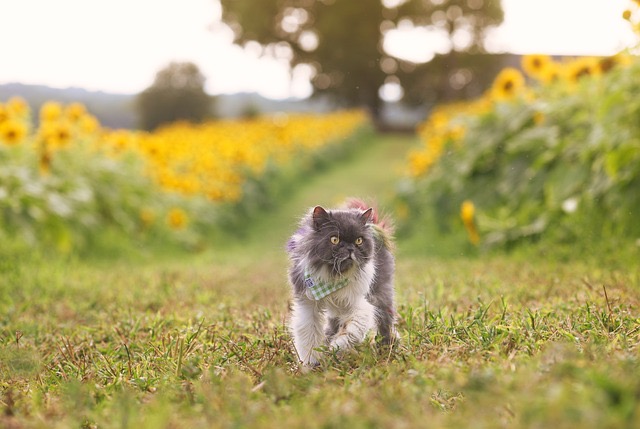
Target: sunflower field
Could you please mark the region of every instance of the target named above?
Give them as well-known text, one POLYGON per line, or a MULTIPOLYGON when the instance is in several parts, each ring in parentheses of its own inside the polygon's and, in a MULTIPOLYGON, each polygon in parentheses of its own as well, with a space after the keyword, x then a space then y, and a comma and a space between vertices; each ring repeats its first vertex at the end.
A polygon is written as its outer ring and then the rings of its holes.
POLYGON ((633 55, 622 53, 612 57, 600 58, 556 59, 542 55, 526 55, 522 61, 522 72, 513 68, 504 69, 496 78, 492 87, 483 97, 472 102, 438 107, 419 128, 421 144, 409 154, 407 165, 408 179, 402 184, 398 203, 404 215, 404 229, 419 235, 434 233, 449 237, 454 251, 475 246, 510 248, 520 243, 535 241, 549 244, 553 248, 564 243, 575 250, 580 243, 587 252, 589 247, 626 246, 637 249, 640 240, 640 143, 640 60, 633 55))
POLYGON ((345 111, 322 115, 279 115, 248 120, 217 121, 201 124, 174 124, 151 133, 106 129, 80 104, 75 103, 65 106, 55 102, 45 103, 40 110, 37 127, 26 103, 17 97, 0 105, 0 240, 14 239, 63 251, 86 248, 128 237, 137 242, 168 238, 192 247, 208 242, 217 230, 229 230, 230 222, 250 213, 251 207, 268 205, 284 175, 289 179, 301 171, 309 172, 321 165, 325 157, 343 152, 353 145, 352 136, 367 126, 366 115, 360 111, 345 111))

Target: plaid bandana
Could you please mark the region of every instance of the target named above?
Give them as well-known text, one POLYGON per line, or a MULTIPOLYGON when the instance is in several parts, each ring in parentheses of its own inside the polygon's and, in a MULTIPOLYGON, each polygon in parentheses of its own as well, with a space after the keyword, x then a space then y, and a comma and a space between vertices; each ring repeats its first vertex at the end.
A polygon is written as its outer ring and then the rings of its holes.
POLYGON ((306 286, 308 291, 307 295, 312 297, 315 300, 319 300, 340 289, 347 285, 349 279, 343 278, 333 282, 328 282, 317 278, 313 278, 309 272, 305 270, 304 283, 306 286))

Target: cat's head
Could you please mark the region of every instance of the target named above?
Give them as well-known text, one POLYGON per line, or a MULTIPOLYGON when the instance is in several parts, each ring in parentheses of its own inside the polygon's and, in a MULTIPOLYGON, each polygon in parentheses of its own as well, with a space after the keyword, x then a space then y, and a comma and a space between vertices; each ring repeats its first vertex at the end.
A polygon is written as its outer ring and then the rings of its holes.
POLYGON ((353 269, 361 267, 372 257, 374 246, 372 231, 369 225, 372 220, 373 212, 371 208, 364 211, 360 210, 334 210, 328 211, 318 205, 312 210, 311 219, 313 231, 310 238, 310 251, 308 257, 311 264, 317 269, 324 267, 333 275, 338 276, 347 274, 353 269))

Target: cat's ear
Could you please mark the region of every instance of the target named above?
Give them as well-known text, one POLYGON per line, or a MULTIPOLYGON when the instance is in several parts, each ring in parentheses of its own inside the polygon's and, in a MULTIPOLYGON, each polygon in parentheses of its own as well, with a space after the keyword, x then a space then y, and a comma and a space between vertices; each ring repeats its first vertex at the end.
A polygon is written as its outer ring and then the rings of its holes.
POLYGON ((313 217, 313 225, 316 230, 320 230, 323 225, 329 220, 329 215, 324 208, 320 206, 316 206, 313 210, 312 219, 313 217))
POLYGON ((367 223, 371 223, 373 219, 373 208, 369 208, 360 215, 360 219, 363 225, 366 225, 367 223))

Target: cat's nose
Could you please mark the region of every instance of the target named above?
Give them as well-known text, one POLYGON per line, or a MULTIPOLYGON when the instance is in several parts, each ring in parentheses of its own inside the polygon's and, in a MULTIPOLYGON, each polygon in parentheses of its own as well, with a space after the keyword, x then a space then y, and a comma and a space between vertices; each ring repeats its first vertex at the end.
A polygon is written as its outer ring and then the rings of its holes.
POLYGON ((356 260, 355 253, 353 250, 350 250, 349 253, 349 258, 355 261, 356 260))

